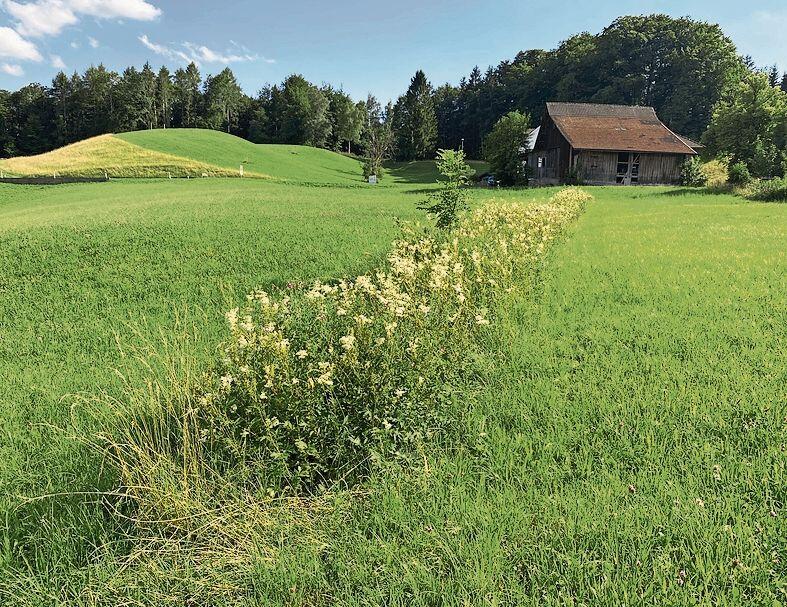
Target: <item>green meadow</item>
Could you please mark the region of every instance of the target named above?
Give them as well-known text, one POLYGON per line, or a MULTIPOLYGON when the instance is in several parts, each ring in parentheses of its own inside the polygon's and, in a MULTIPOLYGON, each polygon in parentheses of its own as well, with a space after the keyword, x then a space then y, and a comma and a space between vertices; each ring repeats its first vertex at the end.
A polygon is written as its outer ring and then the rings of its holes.
MULTIPOLYGON (((391 166, 380 188, 360 183, 356 160, 327 152, 282 145, 273 156, 250 143, 240 162, 277 180, 208 179, 123 181, 50 187, 0 185, 0 553, 0 597, 3 605, 635 605, 777 605, 787 602, 787 456, 787 206, 674 188, 586 188, 595 197, 565 238, 551 249, 536 283, 527 293, 499 294, 482 344, 479 377, 454 395, 461 413, 459 436, 427 446, 414 466, 378 469, 361 487, 335 488, 296 524, 275 529, 270 545, 258 546, 232 599, 215 599, 191 563, 144 557, 130 585, 125 557, 149 550, 134 542, 125 505, 112 500, 117 475, 79 435, 100 432, 83 414, 83 397, 100 393, 122 397, 123 382, 144 383, 146 371, 131 364, 129 352, 179 341, 197 367, 210 364, 227 332, 224 314, 255 288, 289 288, 366 272, 380 262, 398 233, 397 220, 427 220, 415 206, 437 176, 430 162, 391 166)), ((230 169, 239 164, 237 152, 222 151, 206 132, 186 150, 162 131, 122 138, 146 149, 230 169)), ((555 190, 476 190, 472 194, 474 206, 495 195, 513 200, 547 199, 555 190)))

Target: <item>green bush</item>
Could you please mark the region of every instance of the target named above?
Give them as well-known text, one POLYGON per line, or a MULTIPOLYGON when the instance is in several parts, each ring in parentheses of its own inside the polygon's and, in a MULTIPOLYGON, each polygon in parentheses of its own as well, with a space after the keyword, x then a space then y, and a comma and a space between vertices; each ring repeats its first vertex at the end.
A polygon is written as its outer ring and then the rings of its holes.
POLYGON ((787 178, 779 178, 781 179, 763 180, 758 180, 752 183, 750 191, 746 193, 746 198, 757 201, 776 202, 783 202, 787 201, 787 178))
POLYGON ((569 185, 581 185, 583 181, 582 177, 580 173, 575 166, 567 170, 564 179, 565 183, 569 185))
POLYGON ((707 185, 708 179, 703 169, 703 165, 700 159, 696 156, 687 158, 681 166, 680 181, 680 185, 691 187, 701 187, 707 185))
POLYGON ((470 179, 476 172, 467 162, 463 151, 445 150, 440 150, 437 155, 437 168, 444 179, 439 181, 440 187, 436 192, 431 193, 425 201, 418 205, 419 209, 425 210, 436 218, 437 227, 443 229, 451 229, 457 224, 459 212, 468 209, 466 187, 470 179))
POLYGON ((736 162, 729 165, 728 172, 728 182, 734 186, 742 186, 747 184, 751 181, 752 177, 747 165, 742 162, 736 162))
POLYGON ((379 182, 382 178, 383 168, 381 162, 373 159, 366 159, 364 162, 362 167, 364 180, 368 180, 369 176, 376 175, 379 182))

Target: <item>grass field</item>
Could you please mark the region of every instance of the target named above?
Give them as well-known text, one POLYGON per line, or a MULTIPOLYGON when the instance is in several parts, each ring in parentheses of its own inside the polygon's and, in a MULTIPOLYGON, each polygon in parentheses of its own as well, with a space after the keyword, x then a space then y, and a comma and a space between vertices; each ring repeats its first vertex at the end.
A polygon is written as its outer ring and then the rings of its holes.
MULTIPOLYGON (((656 188, 593 188, 594 200, 568 240, 553 251, 538 291, 525 298, 501 295, 489 341, 489 359, 480 387, 461 396, 463 438, 423 454, 423 467, 379 473, 360 490, 334 493, 329 506, 279 536, 272 558, 262 549, 238 604, 281 605, 660 604, 779 604, 787 601, 785 444, 787 440, 787 206, 745 203, 738 198, 656 188)), ((290 161, 307 155, 302 151, 271 161, 248 153, 249 168, 305 184, 252 180, 132 181, 56 187, 0 186, 0 377, 0 505, 0 598, 8 605, 84 605, 117 604, 90 591, 97 579, 108 584, 120 574, 111 555, 136 550, 121 541, 126 523, 92 492, 113 487, 113 476, 90 451, 62 429, 79 410, 70 394, 121 390, 112 369, 126 366, 119 349, 198 326, 190 346, 197 361, 210 361, 224 332, 224 313, 251 289, 363 272, 377 262, 396 233, 395 219, 423 217, 413 209, 433 171, 427 164, 391 166, 389 186, 350 188, 349 159, 335 154, 336 165, 309 160, 307 170, 290 161)), ((172 604, 202 604, 200 581, 182 570, 172 571, 172 604)), ((231 168, 232 152, 214 156, 209 140, 194 160, 231 168)), ((155 152, 179 155, 164 133, 156 132, 146 145, 155 152)), ((545 198, 551 191, 503 192, 506 197, 545 198)), ((156 596, 152 589, 114 588, 135 597, 156 596)))
MULTIPOLYGON (((102 177, 106 174, 111 178, 200 177, 204 174, 214 177, 238 177, 240 165, 244 166, 244 176, 268 178, 306 185, 364 186, 360 162, 353 158, 326 150, 307 146, 255 144, 243 139, 217 131, 198 129, 158 129, 95 137, 39 156, 0 160, 0 170, 11 176, 63 176, 102 177)), ((379 187, 388 187, 414 183, 433 184, 439 176, 433 161, 420 161, 407 163, 390 163, 379 187)), ((473 162, 474 166, 480 173, 487 169, 484 162, 473 162)))

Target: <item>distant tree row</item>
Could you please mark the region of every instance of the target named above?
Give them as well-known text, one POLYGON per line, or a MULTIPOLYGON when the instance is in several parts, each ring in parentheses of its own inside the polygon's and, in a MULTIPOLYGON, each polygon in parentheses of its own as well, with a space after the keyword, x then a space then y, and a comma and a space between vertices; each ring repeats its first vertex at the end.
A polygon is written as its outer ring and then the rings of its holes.
MULTIPOLYGON (((356 102, 340 89, 315 85, 299 75, 291 75, 280 84, 264 86, 254 98, 244 94, 230 68, 203 79, 195 64, 171 72, 164 66, 156 73, 148 63, 140 70, 131 67, 119 74, 100 66, 72 75, 58 74, 49 87, 33 83, 15 92, 0 91, 0 156, 34 154, 102 133, 155 128, 198 127, 223 130, 256 142, 303 144, 379 157, 393 153, 401 160, 433 158, 437 148, 463 149, 469 158, 485 158, 484 144, 498 120, 516 111, 534 123, 540 119, 546 100, 650 105, 675 132, 699 139, 713 121, 718 134, 718 114, 755 70, 750 61, 739 56, 733 44, 719 26, 691 19, 654 15, 621 17, 598 34, 581 33, 568 39, 552 51, 528 50, 483 72, 477 67, 457 85, 446 84, 434 89, 422 70, 416 72, 406 93, 384 108, 374 97, 356 102)), ((787 80, 774 66, 757 78, 773 90, 787 90, 787 80)), ((741 140, 756 145, 759 135, 765 156, 773 155, 768 134, 751 134, 741 140)), ((741 155, 725 146, 725 137, 714 133, 709 141, 718 153, 741 155)), ((516 128, 523 129, 521 116, 516 128)))

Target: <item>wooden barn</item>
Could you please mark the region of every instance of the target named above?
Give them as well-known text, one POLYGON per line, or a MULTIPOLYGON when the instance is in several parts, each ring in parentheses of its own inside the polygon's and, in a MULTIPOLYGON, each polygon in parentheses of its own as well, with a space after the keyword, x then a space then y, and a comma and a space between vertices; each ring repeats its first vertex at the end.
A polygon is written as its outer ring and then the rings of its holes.
POLYGON ((679 181, 681 165, 687 157, 697 154, 690 141, 675 134, 660 121, 653 107, 549 102, 528 160, 532 178, 536 184, 552 184, 565 182, 570 176, 592 185, 672 184, 679 181))

